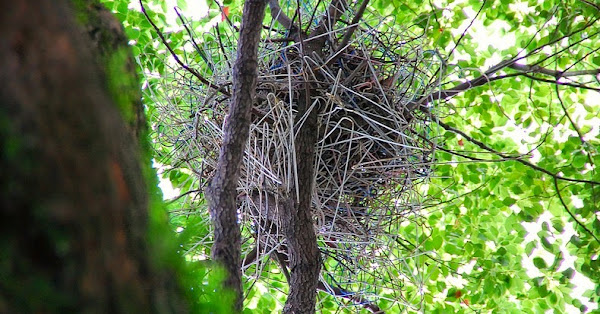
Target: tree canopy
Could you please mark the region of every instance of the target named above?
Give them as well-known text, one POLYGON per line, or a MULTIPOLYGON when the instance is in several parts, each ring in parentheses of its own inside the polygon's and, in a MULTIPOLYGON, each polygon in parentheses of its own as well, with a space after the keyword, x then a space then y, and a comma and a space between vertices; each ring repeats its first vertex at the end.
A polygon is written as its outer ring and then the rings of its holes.
MULTIPOLYGON (((413 102, 429 119, 427 123, 427 141, 436 143, 432 169, 417 189, 423 196, 418 219, 400 224, 396 229, 401 239, 393 249, 410 256, 402 261, 413 277, 385 271, 386 280, 399 282, 402 298, 386 297, 386 289, 378 290, 377 306, 389 312, 494 312, 535 313, 551 309, 583 312, 595 309, 600 301, 600 186, 600 176, 597 172, 600 118, 600 23, 600 6, 588 0, 552 1, 430 1, 426 3, 374 0, 367 4, 367 10, 385 17, 379 29, 399 27, 413 34, 412 40, 419 40, 421 52, 438 61, 434 77, 439 79, 438 89, 413 102)), ((180 158, 183 140, 165 143, 161 134, 181 134, 186 126, 167 130, 170 112, 164 110, 164 103, 186 104, 186 94, 180 91, 208 83, 195 80, 168 90, 159 81, 185 67, 193 68, 200 73, 209 73, 212 60, 221 60, 226 53, 196 48, 209 45, 230 46, 236 39, 243 1, 226 1, 220 5, 206 2, 207 15, 187 10, 193 4, 184 2, 143 1, 148 18, 141 12, 138 4, 120 0, 105 0, 106 4, 124 24, 138 62, 145 90, 144 102, 148 119, 154 131, 155 160, 164 166, 163 177, 171 181, 182 195, 169 203, 172 227, 178 234, 182 250, 190 262, 207 259, 210 254, 204 245, 211 236, 211 227, 205 218, 206 205, 198 171, 180 158)), ((270 280, 245 280, 246 298, 244 304, 247 311, 273 312, 283 308, 288 290, 285 277, 274 262, 255 273, 270 280)), ((330 296, 320 291, 317 305, 322 312, 370 310, 353 300, 330 296)), ((299 6, 317 6, 317 1, 298 1, 299 6)), ((361 2, 352 5, 358 12, 361 2)))

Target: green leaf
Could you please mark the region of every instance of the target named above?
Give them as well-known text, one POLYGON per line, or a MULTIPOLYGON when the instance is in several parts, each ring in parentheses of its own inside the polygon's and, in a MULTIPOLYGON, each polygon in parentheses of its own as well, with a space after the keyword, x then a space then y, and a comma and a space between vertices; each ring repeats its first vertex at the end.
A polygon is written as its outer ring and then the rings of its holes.
POLYGON ((507 206, 511 206, 515 204, 516 202, 516 200, 510 197, 506 198, 502 201, 503 204, 507 206))
POLYGON ((543 269, 547 268, 547 265, 544 259, 539 257, 535 257, 533 260, 533 265, 539 269, 543 269))

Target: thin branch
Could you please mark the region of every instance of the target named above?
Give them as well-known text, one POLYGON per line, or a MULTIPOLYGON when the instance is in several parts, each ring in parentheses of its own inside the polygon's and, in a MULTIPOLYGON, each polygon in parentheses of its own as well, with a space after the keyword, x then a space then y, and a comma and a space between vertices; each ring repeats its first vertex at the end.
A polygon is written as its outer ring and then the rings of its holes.
POLYGON ((290 281, 290 274, 286 264, 286 258, 285 254, 282 253, 277 251, 276 253, 277 261, 289 285, 290 281))
MULTIPOLYGON (((462 33, 461 35, 452 49, 451 49, 446 58, 446 63, 448 59, 449 60, 455 50, 466 35, 467 31, 470 29, 474 22, 480 14, 485 6, 488 0, 484 0, 476 14, 472 19, 469 24, 462 33)), ((433 80, 440 70, 444 70, 442 68, 438 68, 432 77, 431 80, 433 80)), ((442 77, 444 73, 442 71, 442 77)))
POLYGON ((413 108, 408 109, 412 109, 415 107, 421 107, 430 102, 441 99, 445 99, 475 87, 481 86, 489 82, 490 82, 490 76, 494 74, 498 71, 512 64, 517 60, 514 59, 508 59, 510 60, 505 60, 492 67, 483 74, 476 78, 460 84, 450 89, 434 92, 428 95, 423 97, 417 101, 410 104, 413 108))
POLYGON ((211 82, 202 76, 199 72, 185 64, 180 59, 174 51, 169 45, 163 33, 162 32, 149 16, 147 12, 143 3, 143 0, 139 0, 141 11, 157 33, 163 43, 169 51, 176 62, 182 67, 194 76, 201 82, 210 88, 212 88, 222 93, 227 96, 231 96, 231 94, 223 87, 211 82))
POLYGON ((222 15, 230 26, 237 32, 239 32, 239 28, 233 24, 229 17, 224 10, 223 6, 216 0, 213 1, 216 3, 220 10, 222 15))
POLYGON ((581 76, 590 75, 596 75, 600 74, 600 69, 574 71, 563 72, 549 69, 536 65, 525 65, 514 63, 508 66, 508 67, 512 69, 520 71, 526 73, 538 73, 547 75, 553 77, 557 79, 565 77, 581 76))
POLYGON ((334 55, 345 48, 345 46, 349 43, 352 36, 354 32, 358 26, 358 24, 364 13, 369 2, 369 0, 363 0, 360 7, 359 8, 351 22, 350 26, 347 30, 339 46, 337 51, 334 55))
POLYGON ((308 31, 317 13, 318 9, 321 4, 323 0, 318 0, 316 4, 315 4, 310 16, 310 17, 307 23, 306 22, 307 27, 304 33, 308 33, 308 31))
POLYGON ((590 229, 588 228, 580 221, 577 218, 570 209, 569 209, 562 196, 558 185, 558 178, 555 177, 553 181, 554 181, 554 185, 558 196, 560 201, 564 208, 575 222, 594 238, 598 243, 600 243, 600 239, 594 235, 590 229))
MULTIPOLYGON (((585 153, 588 161, 590 165, 594 165, 594 162, 590 153, 587 146, 588 143, 585 141, 584 136, 580 129, 572 118, 570 114, 569 114, 560 94, 558 85, 556 85, 556 91, 557 97, 565 115, 569 121, 571 125, 578 135, 579 139, 583 146, 583 150, 585 153)), ((592 167, 592 173, 594 178, 596 172, 596 167, 592 167)), ((594 200, 595 198, 595 193, 591 193, 594 200)), ((592 186, 592 191, 594 190, 594 186, 592 186)))
POLYGON ((252 250, 242 259, 242 268, 244 268, 248 266, 256 261, 258 257, 258 246, 254 246, 252 250))
POLYGON ((326 38, 321 36, 327 33, 332 29, 333 25, 337 23, 342 14, 344 10, 345 0, 332 0, 325 14, 322 19, 316 27, 311 33, 308 40, 313 40, 319 38, 318 42, 317 47, 321 48, 326 40, 326 38))
POLYGON ((599 10, 600 12, 600 5, 592 3, 592 2, 585 0, 579 0, 599 10))
MULTIPOLYGON (((433 101, 452 97, 460 93, 483 85, 493 81, 516 76, 524 76, 530 79, 543 82, 585 89, 589 90, 600 91, 600 88, 592 87, 582 84, 578 84, 566 82, 562 82, 557 79, 551 80, 533 76, 529 74, 536 66, 525 66, 516 64, 516 59, 512 60, 504 60, 481 75, 472 80, 460 84, 450 89, 435 92, 423 97, 417 101, 410 104, 413 108, 419 106, 423 106, 433 101), (525 72, 490 77, 498 71, 507 67, 525 72)), ((594 73, 583 73, 583 71, 574 71, 568 76, 581 75, 589 75, 594 73)), ((560 72, 546 69, 544 71, 549 73, 556 74, 560 72)), ((600 74, 600 70, 589 70, 597 72, 596 74, 600 74)), ((544 68, 538 67, 540 69, 544 68)), ((569 74, 569 72, 564 73, 569 74)))
MULTIPOLYGON (((588 29, 592 25, 596 23, 600 18, 600 17, 590 21, 584 25, 580 28, 570 33, 566 34, 536 48, 524 55, 514 60, 516 61, 521 60, 533 55, 545 48, 545 47, 553 45, 562 41, 563 39, 572 37, 574 35, 584 31, 588 29)), ((597 32, 593 34, 588 34, 588 36, 583 37, 575 42, 571 43, 569 46, 576 44, 594 36, 599 33, 597 32)), ((566 47, 562 49, 569 48, 566 47)), ((549 55, 546 59, 550 57, 549 55)))
POLYGON ((585 89, 587 90, 600 91, 600 88, 595 87, 591 87, 583 84, 577 84, 573 83, 563 82, 556 80, 552 80, 534 76, 529 74, 523 73, 519 73, 523 76, 528 78, 532 80, 559 85, 567 86, 577 88, 585 89))
POLYGON ((349 292, 344 290, 339 287, 329 286, 325 285, 321 279, 317 287, 317 289, 322 291, 334 296, 344 298, 349 300, 356 304, 360 304, 364 308, 374 313, 379 314, 384 314, 385 312, 379 308, 379 306, 370 301, 367 300, 361 296, 356 294, 357 293, 349 292))
MULTIPOLYGON (((485 150, 495 154, 503 158, 513 158, 505 154, 497 151, 491 148, 482 142, 475 139, 464 132, 448 125, 448 124, 438 120, 435 120, 436 123, 448 131, 458 134, 464 137, 468 141, 485 150)), ((514 159, 514 160, 528 167, 546 174, 554 178, 559 180, 580 183, 587 183, 593 185, 600 185, 600 182, 591 180, 577 179, 570 178, 564 177, 524 160, 521 158, 514 159)), ((431 115, 431 113, 425 108, 421 107, 424 112, 431 115)))
MULTIPOLYGON (((421 98, 417 101, 410 104, 408 109, 413 109, 417 106, 422 106, 432 101, 448 98, 467 90, 487 83, 491 80, 490 76, 507 67, 513 67, 517 61, 524 59, 540 51, 545 47, 559 42, 563 39, 581 32, 588 28, 600 19, 600 17, 587 23, 580 28, 570 33, 560 37, 536 48, 525 55, 504 60, 487 70, 480 76, 458 85, 451 89, 434 92, 421 98)), ((591 87, 581 84, 575 84, 550 80, 539 78, 529 75, 526 73, 521 73, 525 76, 531 79, 556 84, 599 91, 600 91, 600 88, 591 87)), ((518 65, 514 67, 518 69, 518 65)), ((579 42, 584 39, 577 41, 579 42)))
MULTIPOLYGON (((588 52, 582 56, 576 61, 567 67, 567 68, 563 71, 569 73, 567 72, 575 73, 580 71, 568 71, 572 68, 576 66, 576 65, 584 60, 590 56, 596 54, 600 48, 600 47, 597 48, 588 52)), ((594 34, 596 35, 600 32, 598 32, 594 34)))
POLYGON ((579 138, 582 144, 586 143, 583 137, 583 135, 581 131, 572 118, 567 109, 560 95, 560 93, 558 85, 556 85, 556 90, 555 88, 556 94, 562 109, 566 116, 569 121, 569 122, 578 135, 579 138))
POLYGON ((269 0, 269 5, 271 12, 271 16, 275 19, 285 28, 291 31, 298 28, 294 25, 293 21, 281 10, 278 0, 269 0))
POLYGON ((227 63, 228 64, 228 68, 233 68, 228 56, 228 54, 226 50, 222 41, 222 37, 218 25, 215 25, 214 28, 217 34, 217 38, 219 43, 219 47, 223 56, 227 63))
POLYGON ((464 32, 463 32, 453 48, 451 50, 449 54, 448 53, 448 58, 451 56, 454 51, 458 46, 468 30, 473 24, 474 22, 481 13, 487 2, 487 0, 484 0, 481 5, 481 6, 474 17, 473 18, 470 22, 468 26, 466 28, 464 32))
POLYGON ((205 52, 199 46, 195 41, 195 37, 190 27, 189 27, 187 22, 177 7, 176 6, 175 11, 179 19, 186 31, 193 45, 198 53, 208 66, 213 73, 214 73, 215 69, 213 64, 211 60, 209 60, 205 52))
POLYGON ((202 189, 192 189, 194 190, 190 190, 175 197, 175 198, 168 201, 167 204, 171 204, 175 202, 185 196, 194 193, 198 193, 202 192, 202 189))

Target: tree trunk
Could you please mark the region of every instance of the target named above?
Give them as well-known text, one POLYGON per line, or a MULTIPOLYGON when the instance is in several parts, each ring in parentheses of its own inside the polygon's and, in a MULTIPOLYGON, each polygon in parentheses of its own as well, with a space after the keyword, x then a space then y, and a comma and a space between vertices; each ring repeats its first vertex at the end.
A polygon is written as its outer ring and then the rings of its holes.
POLYGON ((3 253, 0 259, 0 313, 37 312, 79 312, 110 313, 181 312, 186 310, 174 278, 165 281, 165 272, 153 270, 150 260, 150 249, 146 243, 148 202, 144 179, 141 174, 138 145, 131 134, 143 133, 139 104, 129 103, 125 98, 115 99, 115 86, 124 86, 109 81, 111 68, 104 71, 98 69, 99 60, 90 52, 91 40, 82 35, 87 31, 79 25, 90 21, 84 12, 77 12, 64 1, 24 0, 15 2, 3 1, 0 5, 0 127, 0 178, 0 249, 3 253), (123 113, 128 114, 129 129, 123 119, 123 113))
MULTIPOLYGON (((313 108, 298 131, 295 142, 297 160, 298 192, 298 200, 290 202, 292 206, 286 206, 282 218, 288 249, 290 272, 289 292, 283 312, 293 314, 315 313, 316 297, 321 261, 312 219, 312 204, 314 173, 315 148, 317 140, 317 109, 313 108), (287 209, 292 209, 289 213, 287 209)), ((311 104, 309 84, 305 84, 307 89, 299 93, 297 121, 309 110, 311 104)), ((296 193, 291 193, 292 200, 296 199, 296 193)))
MULTIPOLYGON (((284 307, 284 313, 295 314, 314 313, 321 265, 321 258, 313 225, 312 212, 312 202, 314 182, 314 164, 318 130, 317 119, 320 108, 318 100, 315 107, 311 108, 314 100, 311 96, 311 92, 314 88, 311 83, 306 82, 299 88, 297 122, 307 113, 307 118, 297 131, 295 142, 297 161, 297 185, 298 197, 290 213, 286 212, 283 218, 283 224, 287 242, 290 265, 290 291, 284 307)), ((305 43, 302 32, 297 32, 295 36, 299 39, 303 55, 310 56, 314 54, 320 55, 328 37, 322 35, 326 33, 329 27, 337 22, 344 11, 345 0, 333 0, 318 25, 312 32, 305 43)), ((304 63, 303 67, 308 68, 310 64, 304 63)), ((289 194, 295 199, 293 191, 289 194)))
POLYGON ((225 286, 236 291, 236 310, 241 311, 243 301, 241 277, 241 236, 238 223, 236 199, 240 167, 249 133, 249 129, 257 79, 257 49, 260 38, 266 0, 247 0, 244 5, 242 21, 238 43, 237 57, 233 70, 233 90, 229 113, 225 122, 223 143, 221 149, 217 168, 210 185, 207 189, 206 194, 214 227, 214 242, 211 253, 213 261, 220 263, 228 272, 225 286))

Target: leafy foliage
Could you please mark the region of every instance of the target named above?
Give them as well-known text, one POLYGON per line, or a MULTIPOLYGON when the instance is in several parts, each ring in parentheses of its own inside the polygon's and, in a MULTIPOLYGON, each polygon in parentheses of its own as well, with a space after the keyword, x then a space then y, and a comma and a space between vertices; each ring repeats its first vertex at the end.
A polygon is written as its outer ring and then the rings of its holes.
MULTIPOLYGON (((406 291, 406 296, 423 294, 422 310, 428 312, 498 312, 531 313, 553 309, 560 311, 590 310, 600 302, 600 259, 599 176, 595 166, 600 162, 598 130, 600 111, 598 74, 562 77, 505 68, 495 75, 504 77, 465 90, 453 97, 435 101, 434 110, 441 123, 430 126, 440 130, 439 142, 445 145, 438 153, 435 177, 425 187, 431 200, 424 211, 429 232, 419 241, 402 244, 419 248, 424 253, 410 266, 420 269, 425 285, 424 291, 406 291), (574 288, 589 280, 594 288, 581 294, 574 288)), ((538 65, 555 73, 597 70, 600 66, 598 39, 600 10, 590 1, 465 1, 442 0, 419 4, 407 2, 377 0, 370 3, 372 9, 391 16, 395 22, 404 24, 427 38, 430 48, 446 58, 448 79, 444 87, 449 89, 465 81, 476 78, 493 66, 512 57, 522 57, 520 64, 538 65)), ((164 63, 166 52, 148 21, 126 0, 106 0, 107 4, 125 24, 142 71, 162 75, 171 64, 164 63)), ((265 313, 280 310, 287 289, 284 276, 276 271, 276 265, 267 265, 261 272, 273 278, 271 286, 255 285, 245 301, 249 309, 265 313)), ((172 19, 173 9, 158 1, 147 1, 150 16, 160 29, 172 29, 166 34, 172 49, 184 58, 206 58, 188 51, 189 35, 172 19)), ((180 215, 189 203, 177 201, 170 204, 173 229, 183 227, 178 236, 184 252, 193 260, 209 253, 193 251, 194 238, 208 236, 211 232, 201 219, 180 215)), ((164 174, 183 194, 197 189, 189 171, 172 164, 175 147, 156 145, 155 159, 173 169, 164 174)), ((213 3, 207 17, 191 22, 197 32, 210 31, 210 26, 221 19, 221 12, 213 3)), ((200 288, 208 296, 215 286, 202 268, 189 276, 202 283, 200 288)), ((228 1, 230 15, 234 24, 242 1, 228 1)), ((323 294, 322 311, 335 311, 338 301, 329 299, 323 294)), ((150 122, 159 121, 155 105, 145 102, 150 122)), ((202 36, 202 40, 227 40, 222 28, 221 38, 214 30, 211 36, 202 36)), ((415 229, 400 226, 399 233, 414 238, 415 229)), ((151 93, 154 87, 152 79, 144 81, 146 92, 151 93)), ((155 132, 174 132, 153 124, 155 132)))

